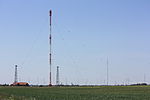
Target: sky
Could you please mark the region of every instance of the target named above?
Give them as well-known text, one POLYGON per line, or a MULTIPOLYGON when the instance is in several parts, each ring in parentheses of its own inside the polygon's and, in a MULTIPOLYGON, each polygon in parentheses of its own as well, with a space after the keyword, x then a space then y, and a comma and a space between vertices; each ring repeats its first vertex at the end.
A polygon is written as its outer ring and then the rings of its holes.
POLYGON ((14 69, 15 65, 18 65, 18 80, 32 84, 49 84, 49 10, 52 9, 52 84, 56 84, 56 67, 60 66, 60 83, 64 84, 95 85, 106 85, 107 81, 107 58, 108 60, 108 83, 113 85, 122 84, 130 84, 144 82, 150 83, 150 45, 149 47, 150 41, 150 1, 148 0, 0 0, 0 85, 5 83, 10 84, 14 82, 14 69))

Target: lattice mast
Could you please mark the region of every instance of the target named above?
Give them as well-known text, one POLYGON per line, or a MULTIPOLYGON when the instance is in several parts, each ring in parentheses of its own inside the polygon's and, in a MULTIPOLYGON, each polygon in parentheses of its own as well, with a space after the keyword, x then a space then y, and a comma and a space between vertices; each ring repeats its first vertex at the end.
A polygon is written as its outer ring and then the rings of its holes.
POLYGON ((59 66, 57 66, 57 70, 56 77, 56 85, 59 85, 59 66))
POLYGON ((15 74, 14 83, 17 83, 18 81, 17 68, 19 66, 15 65, 15 74))
POLYGON ((52 23, 51 25, 52 21, 52 10, 49 11, 50 21, 50 28, 49 41, 50 46, 49 57, 49 64, 50 68, 49 79, 49 86, 52 86, 52 81, 50 80, 52 80, 51 76, 52 77, 51 73, 52 61, 52 34, 51 36, 52 32, 52 23))
POLYGON ((109 62, 107 57, 107 85, 109 85, 109 67, 108 69, 109 66, 109 62))

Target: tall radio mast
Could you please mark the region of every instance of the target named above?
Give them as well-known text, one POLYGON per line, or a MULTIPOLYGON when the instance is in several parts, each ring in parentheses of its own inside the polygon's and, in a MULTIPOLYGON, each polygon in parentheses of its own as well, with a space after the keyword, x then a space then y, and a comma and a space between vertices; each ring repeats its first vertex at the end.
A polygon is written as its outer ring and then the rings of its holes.
POLYGON ((108 58, 107 59, 107 85, 109 85, 109 71, 108 67, 109 63, 108 58))
POLYGON ((49 41, 50 47, 49 60, 50 71, 49 75, 50 73, 49 79, 50 83, 49 81, 49 86, 52 86, 51 76, 51 72, 52 62, 51 63, 52 59, 52 52, 51 48, 52 44, 52 34, 51 36, 52 30, 51 20, 52 16, 52 11, 50 9, 49 13, 50 19, 50 28, 49 41))
POLYGON ((15 65, 15 74, 14 83, 17 83, 18 81, 17 69, 17 65, 15 65))
POLYGON ((56 85, 59 86, 60 85, 59 80, 59 66, 57 66, 56 79, 56 85))

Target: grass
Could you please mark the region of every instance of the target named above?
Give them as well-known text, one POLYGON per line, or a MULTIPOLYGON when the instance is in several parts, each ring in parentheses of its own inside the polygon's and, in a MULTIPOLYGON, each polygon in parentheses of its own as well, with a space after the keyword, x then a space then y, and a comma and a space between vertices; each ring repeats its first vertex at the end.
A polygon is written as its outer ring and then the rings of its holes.
POLYGON ((0 100, 150 100, 150 86, 97 86, 95 87, 0 87, 0 100))

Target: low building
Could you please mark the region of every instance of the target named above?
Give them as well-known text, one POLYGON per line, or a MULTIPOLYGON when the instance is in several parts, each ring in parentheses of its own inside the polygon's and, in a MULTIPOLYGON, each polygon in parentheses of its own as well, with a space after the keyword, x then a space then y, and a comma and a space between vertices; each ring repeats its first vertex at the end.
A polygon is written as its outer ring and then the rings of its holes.
POLYGON ((10 85, 12 86, 28 86, 30 85, 26 82, 16 82, 12 84, 10 85))

